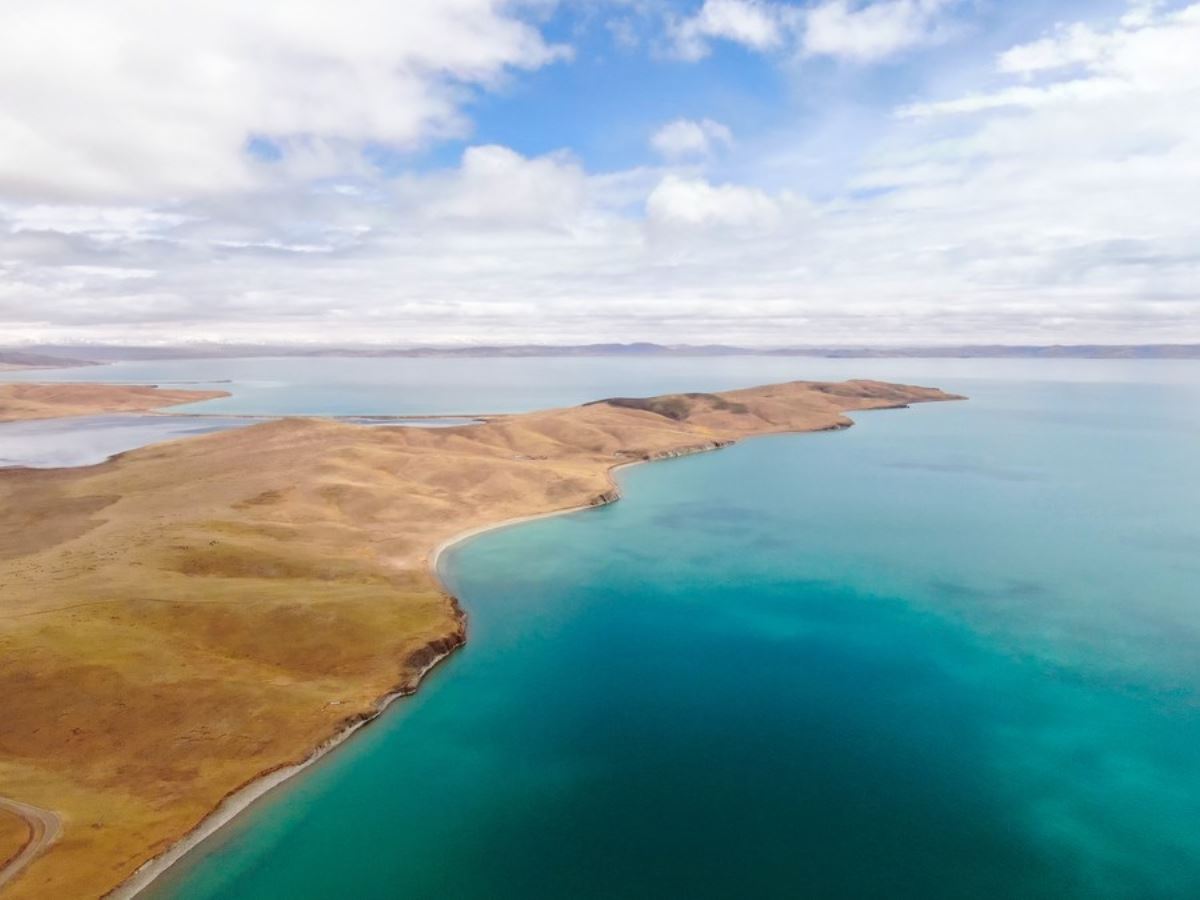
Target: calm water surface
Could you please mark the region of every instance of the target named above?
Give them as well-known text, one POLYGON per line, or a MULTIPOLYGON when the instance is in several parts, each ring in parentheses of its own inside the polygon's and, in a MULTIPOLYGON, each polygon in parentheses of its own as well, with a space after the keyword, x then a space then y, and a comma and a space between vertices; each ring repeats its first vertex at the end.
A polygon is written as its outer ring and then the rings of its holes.
POLYGON ((118 453, 143 446, 252 424, 254 420, 215 417, 165 416, 122 414, 0 422, 0 468, 11 466, 44 467, 65 467, 89 465, 101 462, 118 453))
MULTIPOLYGON (((972 402, 863 414, 850 432, 757 439, 723 452, 644 466, 621 473, 626 499, 612 507, 490 533, 456 548, 445 559, 448 578, 471 615, 471 643, 431 677, 421 692, 227 830, 151 892, 157 898, 324 898, 1137 897, 1200 897, 1200 366, 1181 365, 792 360, 788 377, 862 374, 920 381, 971 394, 972 402)), ((611 361, 604 379, 591 369, 573 382, 508 394, 510 409, 602 384, 648 394, 699 372, 624 370, 611 361)), ((763 380, 764 371, 710 371, 695 390, 763 380)), ((427 412, 467 412, 438 388, 427 412)), ((484 409, 503 390, 476 384, 484 409)))

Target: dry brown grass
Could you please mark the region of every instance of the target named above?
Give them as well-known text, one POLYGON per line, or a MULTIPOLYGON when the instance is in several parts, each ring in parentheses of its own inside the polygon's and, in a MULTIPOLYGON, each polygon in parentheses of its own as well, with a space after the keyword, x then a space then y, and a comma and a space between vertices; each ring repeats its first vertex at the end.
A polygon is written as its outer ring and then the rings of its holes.
POLYGON ((121 412, 143 412, 163 407, 229 396, 228 392, 161 389, 155 386, 111 385, 88 383, 36 384, 24 383, 0 383, 0 422, 7 421, 121 412))
POLYGON ((938 391, 850 381, 839 385, 787 384, 722 394, 658 399, 657 406, 686 409, 680 418, 608 403, 494 419, 484 424, 443 429, 373 428, 312 419, 285 420, 148 447, 81 470, 0 470, 0 790, 1 794, 59 812, 64 835, 9 888, 15 898, 78 898, 102 895, 190 830, 228 794, 268 770, 297 761, 352 720, 371 714, 381 697, 411 681, 433 652, 461 641, 463 625, 455 605, 441 590, 427 564, 432 549, 457 533, 502 520, 587 504, 611 493, 610 467, 635 458, 669 454, 757 434, 843 427, 845 411, 948 398, 938 391))

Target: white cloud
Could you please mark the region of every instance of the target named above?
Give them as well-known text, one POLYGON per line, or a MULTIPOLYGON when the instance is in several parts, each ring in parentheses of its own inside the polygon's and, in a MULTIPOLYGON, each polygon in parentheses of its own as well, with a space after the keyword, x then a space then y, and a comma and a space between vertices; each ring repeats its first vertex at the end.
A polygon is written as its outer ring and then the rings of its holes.
POLYGON ((90 266, 79 265, 62 267, 64 272, 87 276, 94 276, 124 280, 148 278, 152 277, 156 274, 155 270, 139 268, 127 268, 112 266, 90 266))
POLYGON ((1121 20, 1121 24, 1126 27, 1137 27, 1152 23, 1161 9, 1166 4, 1167 0, 1129 0, 1129 9, 1121 20))
POLYGON ((1007 50, 996 60, 999 73, 1023 77, 1058 73, 1076 66, 1082 71, 1036 85, 1003 86, 991 91, 948 100, 912 104, 900 110, 901 115, 918 118, 979 112, 1006 107, 1032 109, 1057 107, 1095 110, 1095 124, 1121 135, 1137 134, 1131 121, 1118 122, 1109 118, 1112 109, 1140 97, 1134 115, 1141 118, 1174 106, 1181 119, 1177 127, 1190 135, 1189 114, 1196 108, 1200 79, 1200 3, 1150 20, 1124 18, 1119 26, 1100 33, 1080 24, 1059 28, 1054 35, 1007 50))
POLYGON ((107 235, 116 238, 126 238, 136 236, 150 236, 187 221, 187 216, 157 211, 149 208, 126 206, 108 206, 104 207, 73 205, 34 204, 27 206, 0 207, 0 220, 6 219, 14 232, 29 231, 50 231, 65 234, 107 235))
POLYGON ((672 23, 671 32, 675 54, 684 59, 697 60, 708 55, 710 42, 714 40, 724 40, 739 44, 756 51, 765 51, 780 48, 787 38, 789 29, 797 19, 796 11, 788 5, 757 0, 706 0, 694 15, 672 23))
POLYGON ((281 173, 311 178, 352 167, 360 145, 369 141, 404 149, 466 128, 459 111, 467 86, 493 86, 509 69, 541 67, 565 52, 547 45, 536 30, 511 16, 506 0, 363 0, 352 7, 310 0, 179 0, 169 3, 116 0, 88 4, 70 0, 10 0, 5 6, 0 37, 0 195, 46 199, 179 196, 251 187, 281 173), (277 141, 295 170, 261 165, 245 149, 255 137, 277 141))
POLYGON ((1001 72, 1027 76, 1075 65, 1096 63, 1108 50, 1111 39, 1109 35, 1099 34, 1086 24, 1077 23, 1060 29, 1058 34, 1012 48, 1001 55, 997 65, 1001 72))
POLYGON ((655 188, 646 201, 646 215, 652 227, 714 227, 729 226, 741 228, 765 227, 775 224, 780 218, 780 206, 762 190, 732 184, 714 185, 703 179, 667 175, 655 188))
POLYGON ((701 120, 677 119, 665 124, 651 136, 651 146, 659 155, 668 160, 709 157, 718 148, 732 144, 733 136, 728 127, 716 121, 706 118, 701 120))
POLYGON ((1007 51, 996 61, 999 74, 1010 77, 1040 76, 1036 84, 999 83, 992 92, 913 105, 901 111, 912 143, 893 147, 882 167, 866 178, 890 192, 881 207, 892 223, 911 222, 912 238, 922 239, 942 268, 939 277, 963 276, 963 297, 999 296, 1012 316, 1025 315, 1030 324, 1054 321, 1066 334, 1102 334, 1110 341, 1151 335, 1160 340, 1194 340, 1200 337, 1196 284, 1200 282, 1200 225, 1191 213, 1200 203, 1200 21, 1200 5, 1087 31, 1086 42, 1080 25, 1060 27, 1048 38, 1007 51), (951 138, 930 136, 946 133, 946 118, 963 116, 951 138))
POLYGON ((687 60, 700 60, 709 54, 713 40, 726 40, 759 52, 790 52, 796 49, 804 55, 832 57, 858 63, 878 62, 916 46, 935 42, 950 34, 943 14, 962 0, 820 0, 807 8, 775 0, 707 0, 694 15, 670 23, 669 31, 674 55, 687 60))
POLYGON ((955 0, 878 0, 869 4, 853 0, 826 0, 807 11, 802 50, 808 55, 836 57, 858 62, 872 62, 884 59, 907 49, 937 39, 940 33, 939 15, 955 0))
POLYGON ((406 179, 398 192, 409 202, 421 205, 424 215, 486 226, 565 227, 576 221, 583 211, 587 197, 587 179, 581 167, 569 155, 562 153, 528 159, 506 147, 491 145, 467 148, 458 169, 432 178, 406 179))

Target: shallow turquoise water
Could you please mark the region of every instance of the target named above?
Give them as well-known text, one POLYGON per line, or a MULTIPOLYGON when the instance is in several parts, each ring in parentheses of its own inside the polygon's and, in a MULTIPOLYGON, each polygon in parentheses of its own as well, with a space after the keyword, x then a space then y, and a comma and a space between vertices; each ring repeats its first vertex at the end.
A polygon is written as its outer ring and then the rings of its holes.
POLYGON ((433 674, 420 692, 210 843, 152 894, 171 898, 251 898, 1032 897, 1179 897, 1200 895, 1200 384, 1187 370, 1090 366, 1084 379, 1028 364, 1001 377, 932 379, 932 384, 970 392, 971 402, 865 414, 848 432, 758 439, 724 451, 622 472, 625 501, 610 507, 487 534, 454 549, 445 561, 470 616, 471 644, 433 674))

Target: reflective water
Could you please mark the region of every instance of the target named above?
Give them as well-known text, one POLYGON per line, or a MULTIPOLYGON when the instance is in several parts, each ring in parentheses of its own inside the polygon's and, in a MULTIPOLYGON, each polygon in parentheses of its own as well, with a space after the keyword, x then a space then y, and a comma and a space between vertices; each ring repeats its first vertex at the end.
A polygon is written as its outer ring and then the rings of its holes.
POLYGON ((59 467, 89 465, 101 462, 118 453, 150 444, 253 424, 252 419, 121 414, 7 422, 0 422, 0 466, 59 467))

